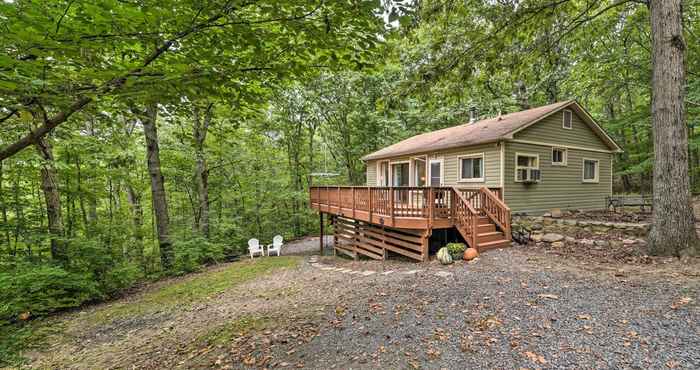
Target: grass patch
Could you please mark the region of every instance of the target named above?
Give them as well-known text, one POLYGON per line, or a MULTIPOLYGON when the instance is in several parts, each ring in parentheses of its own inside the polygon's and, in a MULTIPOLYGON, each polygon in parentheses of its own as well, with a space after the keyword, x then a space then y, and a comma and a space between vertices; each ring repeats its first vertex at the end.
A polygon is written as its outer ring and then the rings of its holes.
POLYGON ((147 293, 137 301, 129 302, 120 302, 96 311, 93 319, 98 322, 106 322, 118 318, 151 312, 179 305, 186 305, 201 300, 210 298, 235 286, 279 269, 298 266, 302 257, 283 256, 285 257, 265 258, 243 261, 234 263, 224 269, 198 274, 191 278, 168 285, 156 291, 147 293))
POLYGON ((64 329, 61 324, 53 320, 43 319, 41 320, 36 320, 25 323, 10 324, 0 326, 0 368, 7 367, 11 368, 18 367, 26 361, 22 356, 22 352, 34 349, 42 348, 45 344, 49 336, 59 334, 64 329))
POLYGON ((253 330, 260 330, 265 329, 272 320, 262 317, 248 316, 232 321, 222 325, 210 331, 198 338, 197 343, 205 343, 208 345, 224 345, 231 342, 237 335, 245 334, 253 330))

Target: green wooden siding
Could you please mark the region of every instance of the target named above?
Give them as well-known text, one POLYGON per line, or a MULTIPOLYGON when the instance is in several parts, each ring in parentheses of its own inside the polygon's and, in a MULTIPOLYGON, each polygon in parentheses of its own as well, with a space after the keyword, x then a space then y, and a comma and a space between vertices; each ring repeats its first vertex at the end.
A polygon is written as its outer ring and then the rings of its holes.
POLYGON ((473 187, 477 188, 482 186, 495 187, 500 187, 500 149, 496 143, 492 143, 440 152, 432 154, 430 158, 444 158, 444 186, 473 187), (484 182, 461 182, 459 179, 459 160, 460 156, 474 155, 482 153, 484 156, 484 182))
MULTIPOLYGON (((403 156, 380 160, 367 161, 367 185, 374 186, 379 179, 377 175, 377 162, 385 160, 392 162, 409 161, 417 157, 428 158, 429 160, 438 159, 443 159, 444 172, 443 185, 448 186, 473 187, 477 188, 482 186, 495 187, 500 187, 500 149, 496 143, 445 150, 441 151, 418 154, 410 156, 403 156), (475 154, 483 154, 484 168, 484 182, 463 182, 459 181, 459 160, 461 156, 477 155, 475 154)), ((413 173, 413 165, 411 162, 411 181, 414 182, 413 173)))
POLYGON ((513 139, 520 140, 524 140, 541 143, 576 146, 577 147, 604 150, 611 150, 590 127, 574 112, 572 112, 572 129, 567 129, 563 128, 563 111, 560 111, 547 117, 527 128, 515 134, 513 139))
POLYGON ((605 198, 611 194, 611 164, 612 154, 599 152, 567 149, 567 166, 553 166, 551 160, 551 147, 511 142, 507 142, 505 156, 505 180, 504 199, 513 212, 542 213, 554 208, 567 209, 599 209, 604 208, 605 198), (532 154, 539 154, 539 166, 541 173, 541 182, 534 184, 526 184, 515 182, 515 153, 532 154), (583 183, 583 158, 599 160, 599 181, 595 183, 583 183))
POLYGON ((377 182, 377 161, 367 161, 366 164, 366 184, 369 185, 375 185, 377 182))

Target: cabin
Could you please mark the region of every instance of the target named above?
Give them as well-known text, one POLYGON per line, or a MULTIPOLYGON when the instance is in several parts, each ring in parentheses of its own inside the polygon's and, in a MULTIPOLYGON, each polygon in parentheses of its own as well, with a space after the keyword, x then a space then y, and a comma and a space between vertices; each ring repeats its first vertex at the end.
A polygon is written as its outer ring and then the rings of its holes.
POLYGON ((511 245, 511 217, 513 213, 540 214, 553 209, 591 210, 605 208, 606 197, 612 196, 612 181, 613 155, 622 150, 583 107, 574 100, 570 100, 481 120, 473 119, 468 123, 414 136, 365 156, 367 185, 362 187, 328 186, 310 188, 310 206, 319 211, 323 226, 323 215, 327 214, 334 226, 334 249, 356 258, 360 255, 383 260, 392 252, 422 261, 427 260, 431 251, 446 241, 459 240, 481 251, 511 245))

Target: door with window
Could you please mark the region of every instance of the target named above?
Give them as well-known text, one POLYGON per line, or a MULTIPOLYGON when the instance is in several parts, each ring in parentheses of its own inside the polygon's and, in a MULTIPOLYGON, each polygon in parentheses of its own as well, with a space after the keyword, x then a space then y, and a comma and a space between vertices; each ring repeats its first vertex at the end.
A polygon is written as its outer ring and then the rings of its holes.
POLYGON ((410 182, 409 163, 396 163, 392 165, 392 186, 398 187, 403 186, 409 186, 410 182))
POLYGON ((415 158, 414 161, 414 184, 418 187, 422 187, 426 186, 426 160, 423 158, 415 158))
POLYGON ((442 161, 438 160, 434 160, 430 162, 430 186, 434 187, 438 187, 442 185, 442 161))

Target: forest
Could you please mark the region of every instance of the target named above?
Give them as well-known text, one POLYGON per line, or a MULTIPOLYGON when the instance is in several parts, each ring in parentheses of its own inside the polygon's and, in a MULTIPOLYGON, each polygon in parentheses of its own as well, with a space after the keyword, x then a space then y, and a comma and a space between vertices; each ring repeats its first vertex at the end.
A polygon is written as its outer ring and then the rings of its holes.
MULTIPOLYGON (((308 208, 308 187, 313 184, 365 184, 365 169, 360 157, 405 137, 466 122, 473 107, 482 118, 573 98, 586 107, 624 149, 614 162, 614 193, 653 193, 655 202, 666 199, 674 210, 700 188, 700 1, 674 1, 676 13, 654 16, 653 10, 665 1, 645 0, 415 0, 243 0, 59 0, 47 1, 17 0, 0 2, 0 222, 0 327, 13 327, 28 319, 114 297, 142 282, 196 271, 205 265, 231 260, 245 253, 247 239, 254 237, 268 243, 278 233, 289 239, 318 233, 318 215, 308 208), (674 103, 674 125, 656 126, 652 105, 667 97, 674 103), (655 154, 662 143, 670 144, 663 157, 655 154), (671 174, 670 181, 653 173, 671 174), (671 52, 659 52, 665 46, 676 48, 671 52)), ((693 227, 689 205, 667 217, 683 217, 693 227)))

